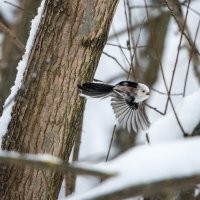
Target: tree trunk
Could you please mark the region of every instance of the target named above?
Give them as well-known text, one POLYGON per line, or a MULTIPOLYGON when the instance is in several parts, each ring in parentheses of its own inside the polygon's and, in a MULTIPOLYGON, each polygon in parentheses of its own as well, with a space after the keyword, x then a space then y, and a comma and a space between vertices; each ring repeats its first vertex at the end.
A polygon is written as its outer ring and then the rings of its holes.
MULTIPOLYGON (((12 118, 2 144, 3 149, 16 151, 26 153, 48 153, 62 158, 68 160, 73 143, 79 130, 80 125, 83 113, 83 108, 84 100, 78 97, 77 84, 79 83, 91 80, 94 74, 105 43, 112 18, 118 1, 96 0, 58 0, 58 1, 46 0, 44 12, 28 62, 27 69, 24 78, 24 89, 19 92, 16 98, 16 103, 13 109, 12 118)), ((0 186, 0 199, 56 199, 58 195, 62 180, 63 175, 50 171, 45 171, 24 167, 18 167, 1 164, 0 186)))

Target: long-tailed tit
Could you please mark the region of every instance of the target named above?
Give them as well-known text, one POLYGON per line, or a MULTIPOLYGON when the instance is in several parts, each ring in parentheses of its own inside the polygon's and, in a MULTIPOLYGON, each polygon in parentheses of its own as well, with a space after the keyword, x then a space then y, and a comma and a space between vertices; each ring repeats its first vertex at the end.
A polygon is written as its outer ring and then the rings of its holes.
POLYGON ((113 86, 108 84, 102 83, 85 83, 77 87, 81 90, 82 94, 88 96, 96 98, 104 98, 109 96, 113 97, 111 99, 111 104, 115 114, 119 121, 123 126, 125 129, 126 127, 129 132, 132 130, 138 132, 138 130, 144 130, 148 128, 150 124, 150 123, 144 109, 144 103, 143 103, 149 96, 149 88, 145 85, 141 83, 139 83, 128 81, 123 81, 113 86))

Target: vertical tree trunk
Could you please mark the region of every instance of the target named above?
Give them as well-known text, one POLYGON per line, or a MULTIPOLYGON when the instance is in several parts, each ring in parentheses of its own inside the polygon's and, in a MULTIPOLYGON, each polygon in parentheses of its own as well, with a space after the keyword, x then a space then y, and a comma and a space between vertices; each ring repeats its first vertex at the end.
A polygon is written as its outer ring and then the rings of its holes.
MULTIPOLYGON (((118 1, 96 0, 58 0, 58 1, 46 0, 43 17, 30 55, 26 72, 24 78, 24 88, 17 96, 7 134, 5 136, 2 146, 4 150, 12 150, 27 153, 48 153, 68 160, 73 143, 79 129, 83 112, 83 100, 79 99, 76 85, 81 82, 91 80, 94 74, 105 43, 112 18, 118 1)), ((0 199, 56 199, 58 194, 62 179, 62 175, 51 171, 43 171, 31 168, 2 165, 1 167, 0 186, 0 199)))

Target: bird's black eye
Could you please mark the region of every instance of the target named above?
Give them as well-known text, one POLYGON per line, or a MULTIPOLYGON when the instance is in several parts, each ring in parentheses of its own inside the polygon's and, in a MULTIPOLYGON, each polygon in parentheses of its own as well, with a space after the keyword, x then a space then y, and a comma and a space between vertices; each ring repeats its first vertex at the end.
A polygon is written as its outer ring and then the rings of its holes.
POLYGON ((141 92, 145 93, 145 90, 144 90, 141 92))

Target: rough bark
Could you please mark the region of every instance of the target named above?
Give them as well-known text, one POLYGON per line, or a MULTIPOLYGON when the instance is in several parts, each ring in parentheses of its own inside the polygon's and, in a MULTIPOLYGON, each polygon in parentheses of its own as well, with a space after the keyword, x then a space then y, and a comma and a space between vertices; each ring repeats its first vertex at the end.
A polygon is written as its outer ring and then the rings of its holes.
MULTIPOLYGON (((16 103, 13 109, 12 115, 12 119, 9 125, 8 131, 4 138, 2 146, 4 150, 12 150, 27 153, 48 153, 68 160, 74 140, 79 130, 83 112, 83 107, 84 101, 79 97, 76 85, 81 82, 91 80, 94 74, 107 37, 110 24, 118 1, 96 0, 59 0, 57 1, 47 0, 45 4, 44 14, 30 55, 26 72, 24 78, 24 89, 19 92, 16 98, 16 103)), ((49 171, 34 170, 30 168, 16 167, 8 165, 1 165, 0 186, 0 199, 56 199, 61 185, 62 178, 62 174, 49 171)))

